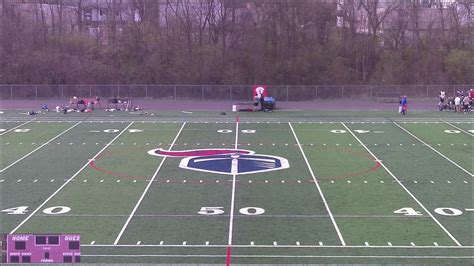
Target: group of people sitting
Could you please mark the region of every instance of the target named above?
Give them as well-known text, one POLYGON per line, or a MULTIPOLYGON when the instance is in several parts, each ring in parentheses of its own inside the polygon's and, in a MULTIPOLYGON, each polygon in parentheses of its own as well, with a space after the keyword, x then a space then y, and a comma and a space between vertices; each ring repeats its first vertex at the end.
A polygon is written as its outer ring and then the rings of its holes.
MULTIPOLYGON (((63 108, 64 113, 76 111, 79 112, 90 112, 94 111, 94 107, 101 108, 101 99, 97 96, 93 98, 78 98, 77 96, 73 96, 69 101, 69 105, 63 108)), ((121 111, 140 111, 143 109, 139 106, 132 106, 132 98, 122 98, 114 97, 107 99, 107 106, 104 110, 108 112, 121 111)), ((59 106, 56 106, 57 112, 58 110, 59 106)))
POLYGON ((94 110, 94 108, 97 104, 100 108, 100 98, 98 97, 96 97, 92 99, 84 98, 78 99, 77 95, 76 97, 75 95, 69 102, 69 107, 74 107, 79 110, 94 110))
POLYGON ((439 111, 448 110, 453 110, 458 113, 464 112, 466 114, 473 108, 474 102, 474 89, 467 91, 457 91, 455 96, 451 97, 447 96, 445 91, 440 91, 439 96, 439 111))

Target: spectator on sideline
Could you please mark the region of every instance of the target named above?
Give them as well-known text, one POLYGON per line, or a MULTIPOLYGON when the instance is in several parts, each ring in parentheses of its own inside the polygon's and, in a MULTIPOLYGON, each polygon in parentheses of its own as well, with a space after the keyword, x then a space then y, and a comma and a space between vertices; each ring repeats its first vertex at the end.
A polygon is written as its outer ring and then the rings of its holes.
POLYGON ((461 104, 461 99, 459 95, 457 95, 454 100, 455 108, 455 112, 461 112, 460 106, 461 104))
POLYGON ((439 110, 442 111, 445 107, 445 99, 446 95, 445 91, 440 91, 439 98, 439 110))
POLYGON ((470 99, 468 95, 466 95, 463 100, 464 113, 467 114, 469 112, 469 108, 471 100, 470 99))
POLYGON ((405 96, 407 95, 403 96, 400 102, 402 108, 402 112, 400 112, 404 115, 406 115, 407 111, 407 96, 405 96))
POLYGON ((73 96, 73 97, 71 100, 70 98, 69 105, 70 106, 74 105, 72 104, 77 104, 78 99, 77 96, 73 96))
POLYGON ((471 98, 471 104, 470 102, 471 106, 474 105, 474 89, 470 89, 469 94, 470 100, 471 98))
POLYGON ((256 88, 256 92, 258 100, 260 104, 260 111, 264 111, 265 110, 264 107, 264 88, 260 86, 261 87, 256 88))

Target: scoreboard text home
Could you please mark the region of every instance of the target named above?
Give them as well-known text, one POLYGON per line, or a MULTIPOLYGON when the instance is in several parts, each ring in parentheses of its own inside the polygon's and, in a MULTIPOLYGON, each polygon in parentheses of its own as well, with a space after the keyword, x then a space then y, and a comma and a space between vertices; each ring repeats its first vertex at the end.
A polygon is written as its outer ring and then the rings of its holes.
POLYGON ((29 234, 8 234, 3 237, 2 257, 4 263, 75 263, 80 262, 80 234, 43 234, 39 235, 29 234))

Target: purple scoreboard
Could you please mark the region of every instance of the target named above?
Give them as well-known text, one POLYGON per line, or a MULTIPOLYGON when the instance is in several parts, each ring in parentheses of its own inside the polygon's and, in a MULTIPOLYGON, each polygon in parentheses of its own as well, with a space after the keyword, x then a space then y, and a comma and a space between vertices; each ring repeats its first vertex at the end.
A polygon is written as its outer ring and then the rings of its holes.
POLYGON ((3 263, 75 263, 80 262, 80 234, 9 234, 3 236, 2 251, 3 263))

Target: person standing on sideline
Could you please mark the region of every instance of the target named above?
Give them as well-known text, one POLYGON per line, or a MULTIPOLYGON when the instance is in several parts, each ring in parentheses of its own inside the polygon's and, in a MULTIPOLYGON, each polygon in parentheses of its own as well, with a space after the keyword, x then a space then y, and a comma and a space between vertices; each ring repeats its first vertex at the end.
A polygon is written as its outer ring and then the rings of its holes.
POLYGON ((466 95, 463 100, 463 103, 464 107, 463 105, 464 112, 466 115, 469 111, 470 101, 471 101, 468 95, 466 95))
POLYGON ((461 111, 460 104, 461 106, 461 99, 459 95, 457 95, 454 100, 455 108, 455 112, 456 112, 460 113, 461 111))
POLYGON ((406 95, 404 96, 403 97, 400 102, 402 109, 402 114, 405 115, 406 115, 407 111, 407 97, 406 95))
POLYGON ((260 87, 257 87, 255 91, 256 91, 256 97, 258 100, 260 104, 260 111, 264 111, 265 110, 264 105, 264 90, 265 90, 262 86, 258 86, 260 87))
POLYGON ((402 108, 402 98, 400 98, 399 102, 398 113, 401 114, 402 114, 403 109, 402 108))
POLYGON ((470 89, 469 93, 469 97, 471 101, 470 104, 472 109, 474 106, 473 107, 474 103, 474 89, 470 89))
POLYGON ((439 98, 439 111, 442 111, 445 107, 445 99, 446 95, 445 91, 440 91, 439 98))

